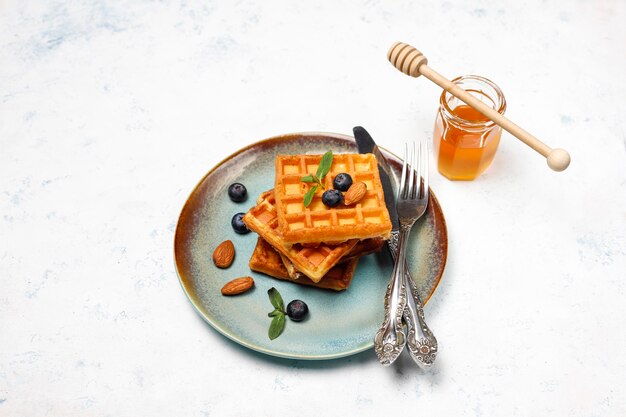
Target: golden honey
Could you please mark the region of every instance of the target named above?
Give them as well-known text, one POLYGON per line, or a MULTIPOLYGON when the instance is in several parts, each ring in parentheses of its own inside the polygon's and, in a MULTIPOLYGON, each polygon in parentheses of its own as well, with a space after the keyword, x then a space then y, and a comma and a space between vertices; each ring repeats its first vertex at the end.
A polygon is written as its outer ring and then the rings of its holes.
MULTIPOLYGON (((493 160, 498 146, 501 134, 501 128, 476 110, 444 91, 440 99, 440 105, 435 123, 433 137, 435 158, 437 159, 437 167, 440 173, 451 180, 472 180, 476 178, 486 170, 493 160)), ((503 115, 506 108, 506 102, 500 89, 492 82, 485 78, 477 76, 461 76, 452 81, 503 115)))

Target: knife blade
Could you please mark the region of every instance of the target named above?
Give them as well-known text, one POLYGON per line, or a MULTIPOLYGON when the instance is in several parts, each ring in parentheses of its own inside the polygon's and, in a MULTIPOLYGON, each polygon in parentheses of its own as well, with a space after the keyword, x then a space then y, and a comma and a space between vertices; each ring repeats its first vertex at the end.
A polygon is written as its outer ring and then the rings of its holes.
POLYGON ((390 176, 393 176, 393 172, 386 159, 368 132, 361 126, 353 127, 353 131, 359 153, 371 153, 376 156, 378 163, 379 174, 384 193, 385 203, 389 212, 392 225, 392 231, 399 231, 399 223, 396 208, 395 199, 395 195, 390 176))

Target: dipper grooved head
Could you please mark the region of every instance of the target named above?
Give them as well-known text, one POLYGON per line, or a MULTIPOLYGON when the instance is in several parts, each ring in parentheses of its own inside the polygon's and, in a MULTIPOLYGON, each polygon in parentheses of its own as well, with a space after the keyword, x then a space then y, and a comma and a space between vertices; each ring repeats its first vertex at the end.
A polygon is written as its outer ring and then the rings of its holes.
POLYGON ((412 46, 402 42, 397 42, 388 50, 388 60, 399 70, 407 75, 414 77, 420 77, 419 67, 424 64, 427 64, 427 58, 422 53, 412 46))

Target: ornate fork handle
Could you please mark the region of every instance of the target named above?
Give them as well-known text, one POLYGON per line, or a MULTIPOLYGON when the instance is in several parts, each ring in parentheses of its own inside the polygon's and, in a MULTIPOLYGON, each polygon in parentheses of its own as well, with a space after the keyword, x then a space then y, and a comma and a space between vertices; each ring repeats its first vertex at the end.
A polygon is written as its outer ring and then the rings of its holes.
MULTIPOLYGON (((406 340, 411 356, 418 365, 424 369, 430 368, 436 359, 438 345, 435 337, 425 322, 423 307, 417 287, 410 273, 409 267, 405 264, 405 272, 404 276, 405 284, 412 297, 408 297, 406 307, 403 313, 403 318, 407 327, 406 340)), ((398 232, 392 232, 392 237, 388 242, 388 246, 393 259, 396 260, 398 247, 398 232)))
MULTIPOLYGON (((402 351, 406 343, 406 335, 402 318, 404 312, 407 304, 407 289, 404 277, 404 263, 395 262, 393 271, 384 299, 384 319, 374 338, 374 345, 376 354, 380 363, 387 366, 395 361, 402 351)), ((398 239, 397 234, 394 238, 398 239)))

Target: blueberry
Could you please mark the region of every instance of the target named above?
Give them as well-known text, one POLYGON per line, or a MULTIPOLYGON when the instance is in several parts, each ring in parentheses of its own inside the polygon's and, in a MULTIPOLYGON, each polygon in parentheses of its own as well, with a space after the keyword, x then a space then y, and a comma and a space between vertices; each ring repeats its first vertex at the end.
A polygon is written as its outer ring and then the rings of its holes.
POLYGON ((340 173, 335 176, 335 177, 333 181, 333 188, 337 190, 345 192, 349 189, 353 182, 353 181, 350 175, 346 173, 340 173))
POLYGON ((308 306, 303 301, 299 300, 292 300, 287 306, 286 311, 291 320, 296 321, 302 321, 307 316, 308 312, 308 306))
POLYGON ((247 191, 245 186, 243 184, 239 183, 232 183, 228 188, 228 194, 231 200, 235 202, 241 202, 245 200, 247 195, 247 191))
POLYGON ((343 196, 341 192, 337 190, 326 190, 322 195, 322 201, 326 206, 331 207, 335 207, 342 203, 343 199, 343 196))
POLYGON ((243 217, 246 213, 237 213, 232 217, 231 224, 235 232, 239 234, 245 234, 250 232, 250 231, 247 227, 243 221, 243 217))

